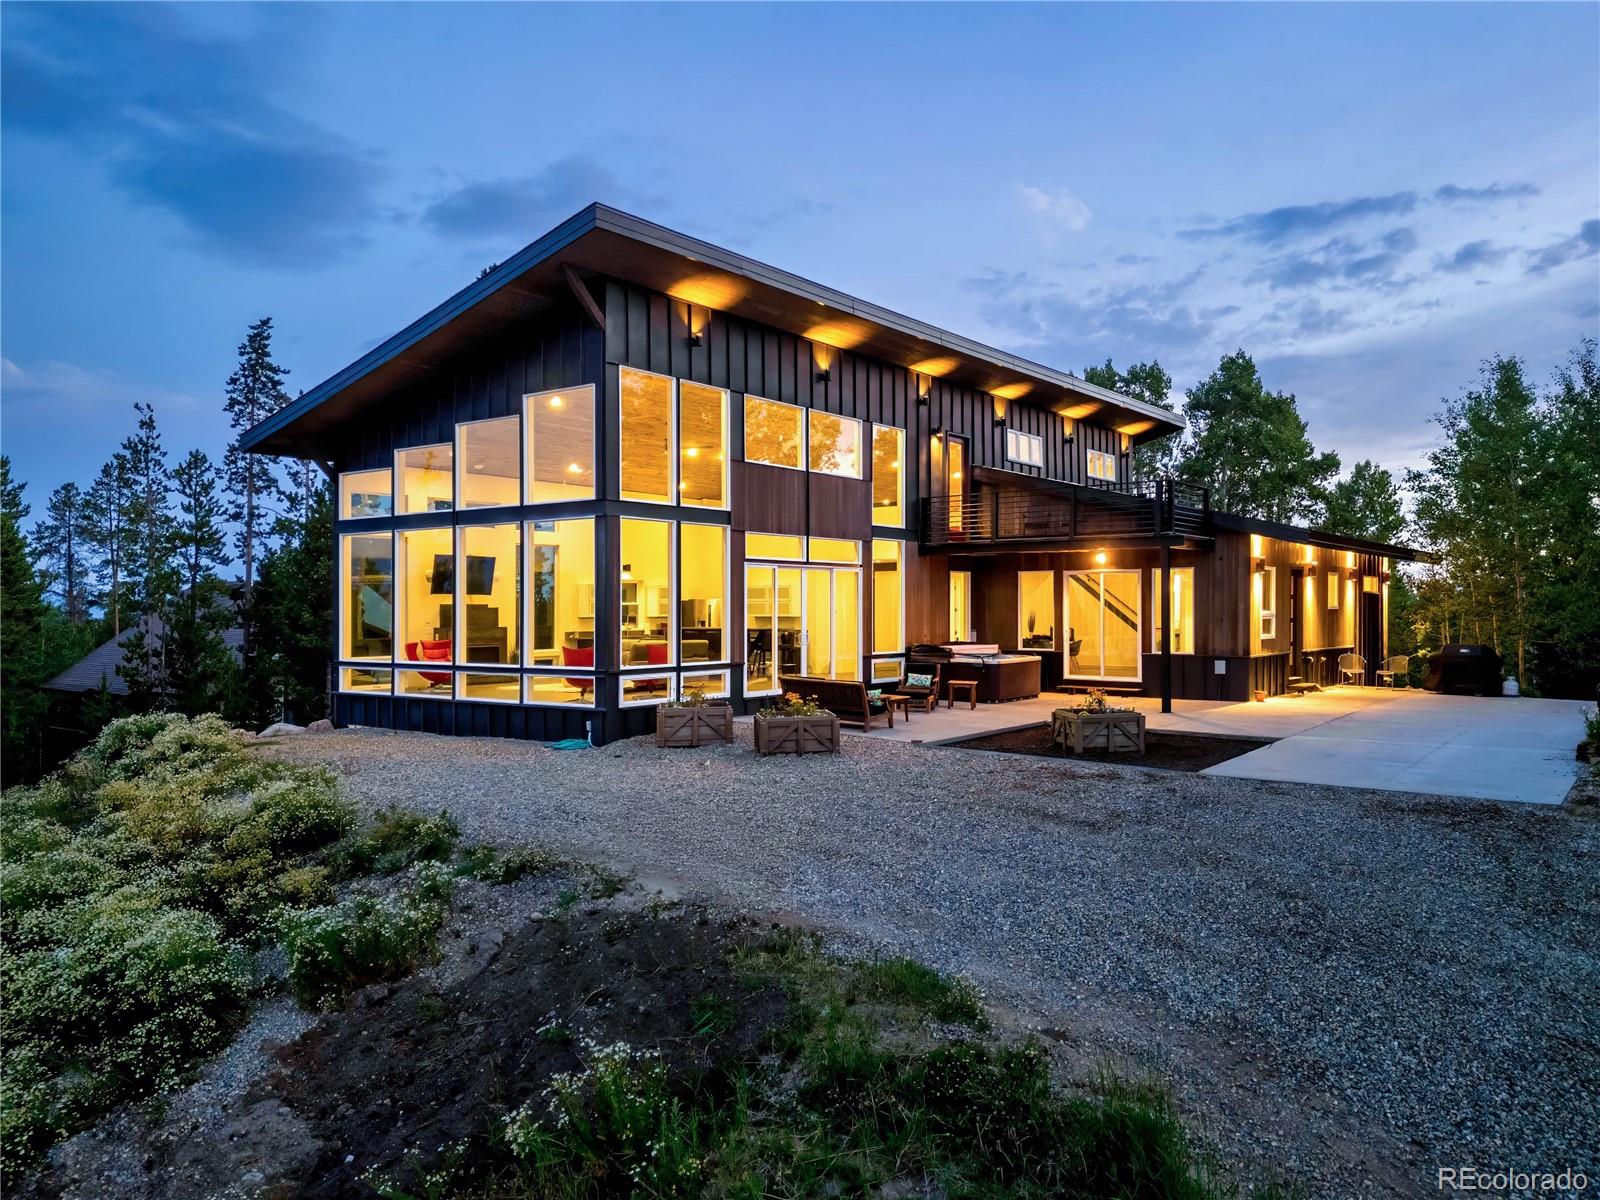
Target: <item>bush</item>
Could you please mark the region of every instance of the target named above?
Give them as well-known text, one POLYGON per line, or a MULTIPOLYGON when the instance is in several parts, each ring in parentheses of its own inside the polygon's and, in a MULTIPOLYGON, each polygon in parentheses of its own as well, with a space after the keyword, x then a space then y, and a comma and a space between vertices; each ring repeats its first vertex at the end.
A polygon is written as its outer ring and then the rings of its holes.
POLYGON ((331 894, 331 873, 319 858, 354 826, 354 814, 327 773, 258 760, 241 737, 218 718, 156 714, 116 720, 52 778, 0 796, 0 982, 7 998, 0 1016, 0 1164, 12 1174, 51 1142, 82 1127, 111 1105, 177 1083, 202 1057, 222 1046, 246 1013, 249 975, 242 941, 254 941, 275 927, 277 909, 327 901, 331 894))
POLYGON ((351 873, 395 874, 419 862, 442 861, 451 857, 460 839, 460 828, 447 812, 428 817, 391 806, 377 814, 363 836, 342 850, 345 869, 351 873))
POLYGON ((851 980, 851 993, 872 1000, 903 1004, 919 1010, 935 1021, 981 1026, 986 1019, 981 995, 966 979, 950 978, 908 957, 889 957, 855 965, 851 980))
POLYGON ((416 892, 382 897, 360 894, 337 904, 284 914, 280 931, 287 956, 290 982, 300 1003, 309 1008, 334 1007, 358 987, 404 976, 433 951, 445 912, 439 894, 442 874, 430 871, 421 878, 416 892))

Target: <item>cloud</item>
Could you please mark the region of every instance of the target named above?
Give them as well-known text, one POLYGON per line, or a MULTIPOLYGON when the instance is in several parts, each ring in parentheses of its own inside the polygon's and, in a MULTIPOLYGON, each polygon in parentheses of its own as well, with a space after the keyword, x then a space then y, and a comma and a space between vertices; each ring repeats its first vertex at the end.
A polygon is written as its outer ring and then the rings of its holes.
POLYGON ((472 182, 436 198, 421 214, 422 223, 441 236, 455 238, 521 237, 525 240, 596 201, 627 204, 643 201, 649 207, 649 198, 632 196, 606 166, 584 154, 571 154, 551 162, 533 175, 472 182))
POLYGON ((6 80, 2 120, 7 131, 66 143, 106 161, 111 181, 133 199, 171 214, 201 245, 222 256, 258 265, 322 266, 364 245, 366 232, 380 216, 376 192, 385 172, 380 163, 331 132, 295 116, 274 98, 294 85, 283 63, 295 60, 306 24, 297 7, 254 10, 252 29, 235 36, 203 35, 186 26, 181 10, 141 5, 28 5, 9 10, 0 66, 6 80))
POLYGON ((985 321, 1011 335, 1016 345, 1046 362, 1067 363, 1106 356, 1145 358, 1169 355, 1172 351, 1200 346, 1213 338, 1215 313, 1202 314, 1180 298, 1200 280, 1204 269, 1198 268, 1183 276, 1166 282, 1089 290, 1071 295, 1023 276, 992 271, 981 281, 998 280, 1002 285, 979 310, 985 321))
POLYGON ((1440 259, 1436 264, 1437 269, 1450 273, 1463 273, 1496 266, 1512 252, 1510 247, 1498 246, 1489 240, 1483 239, 1462 244, 1450 257, 1440 259))
POLYGON ((1481 188, 1466 188, 1451 184, 1443 185, 1434 192, 1434 199, 1444 203, 1466 202, 1470 203, 1495 202, 1506 199, 1531 197, 1539 194, 1541 189, 1530 183, 1494 184, 1481 188))
POLYGON ((1029 185, 1018 185, 1017 194, 1025 210, 1043 219, 1051 225, 1070 231, 1080 231, 1086 228, 1092 217, 1092 210, 1068 189, 1062 188, 1052 193, 1029 185))
POLYGON ((1321 234, 1343 226, 1376 217, 1409 214, 1417 205, 1416 193, 1406 191, 1384 196, 1369 196, 1309 205, 1287 206, 1241 216, 1216 225, 1181 230, 1178 236, 1187 240, 1232 238, 1264 245, 1278 245, 1293 239, 1321 234))
POLYGON ((1284 254, 1267 260, 1246 278, 1246 282, 1265 282, 1271 290, 1290 290, 1343 281, 1358 286, 1390 285, 1405 256, 1417 247, 1418 239, 1411 227, 1396 227, 1372 242, 1363 242, 1344 237, 1333 238, 1309 252, 1284 254))
POLYGON ((1561 239, 1546 246, 1529 252, 1527 271, 1531 274, 1543 274, 1570 261, 1594 256, 1600 252, 1600 219, 1591 219, 1582 223, 1578 232, 1569 238, 1561 239))

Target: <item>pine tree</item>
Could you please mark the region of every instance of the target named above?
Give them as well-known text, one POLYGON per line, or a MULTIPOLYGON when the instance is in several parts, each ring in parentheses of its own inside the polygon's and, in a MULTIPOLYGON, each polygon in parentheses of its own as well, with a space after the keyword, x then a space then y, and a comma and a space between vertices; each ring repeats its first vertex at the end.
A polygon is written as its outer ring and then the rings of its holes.
POLYGON ((120 454, 126 465, 128 499, 125 559, 130 615, 141 623, 124 645, 123 665, 118 669, 128 683, 130 703, 135 709, 153 709, 165 705, 168 673, 164 659, 164 640, 151 626, 152 620, 164 625, 170 617, 170 603, 178 582, 173 558, 173 520, 169 505, 167 459, 151 405, 140 403, 135 406, 139 418, 137 432, 124 441, 120 454))
POLYGON ((278 526, 278 544, 263 560, 257 595, 258 630, 262 647, 255 676, 249 683, 254 708, 247 716, 257 720, 291 719, 303 722, 326 716, 329 607, 333 596, 333 491, 317 466, 301 461, 291 471, 291 502, 278 526))
POLYGON ((238 365, 226 382, 225 410, 236 436, 227 453, 224 466, 225 490, 230 502, 227 516, 236 526, 234 544, 241 566, 246 594, 253 587, 257 563, 283 497, 282 486, 270 459, 240 449, 239 436, 282 408, 290 398, 282 383, 289 372, 273 361, 271 351, 272 319, 266 316, 250 326, 247 336, 238 348, 238 365))
POLYGON ((98 598, 112 637, 120 636, 126 604, 125 562, 126 558, 127 523, 130 501, 126 459, 120 453, 103 465, 84 497, 85 543, 88 551, 90 571, 96 583, 98 598))
POLYGON ((234 662, 222 636, 233 620, 225 583, 217 576, 217 569, 229 563, 223 526, 224 507, 218 493, 218 475, 204 452, 195 449, 171 471, 172 491, 178 508, 172 538, 181 587, 171 606, 163 642, 165 677, 161 691, 172 709, 190 714, 220 710, 228 697, 234 662))
POLYGON ((47 592, 58 598, 68 620, 75 624, 82 624, 88 616, 85 495, 77 484, 69 482, 57 488, 48 499, 45 518, 37 523, 32 534, 33 554, 43 568, 42 575, 47 592))

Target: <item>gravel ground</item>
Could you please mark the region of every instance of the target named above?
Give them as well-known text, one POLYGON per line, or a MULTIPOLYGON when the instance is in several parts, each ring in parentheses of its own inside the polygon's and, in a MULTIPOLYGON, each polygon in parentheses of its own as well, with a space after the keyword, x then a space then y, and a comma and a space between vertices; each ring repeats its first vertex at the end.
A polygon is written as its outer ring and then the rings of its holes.
POLYGON ((1230 1156, 1283 1168, 1319 1197, 1435 1194, 1438 1165, 1600 1172, 1596 1133, 1600 1092, 1600 821, 1564 810, 1517 808, 1399 794, 1226 779, 847 738, 843 755, 761 759, 749 752, 750 725, 740 723, 740 747, 661 751, 645 740, 564 753, 537 744, 363 731, 303 735, 275 743, 265 752, 337 766, 360 803, 450 810, 472 839, 539 844, 637 873, 646 882, 725 898, 749 910, 792 914, 840 935, 965 973, 1053 1040, 1064 1061, 1086 1070, 1108 1058, 1164 1074, 1187 1110, 1230 1156))

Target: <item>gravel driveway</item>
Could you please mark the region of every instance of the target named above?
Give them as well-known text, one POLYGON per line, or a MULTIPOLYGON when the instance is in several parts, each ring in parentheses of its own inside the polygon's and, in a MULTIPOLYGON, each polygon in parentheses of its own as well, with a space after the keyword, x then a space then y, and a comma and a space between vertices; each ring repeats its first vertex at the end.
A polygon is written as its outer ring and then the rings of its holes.
POLYGON ((760 760, 749 751, 749 723, 740 723, 741 748, 661 751, 643 740, 566 753, 529 743, 359 731, 294 736, 267 752, 336 766, 360 802, 450 809, 471 839, 534 842, 759 910, 793 913, 851 940, 891 948, 969 975, 1053 1039, 1065 1062, 1085 1071, 1109 1057, 1166 1075, 1184 1106, 1231 1156, 1279 1166, 1323 1197, 1436 1194, 1436 1166, 1600 1171, 1600 823, 1564 810, 1530 810, 1436 798, 1085 765, 848 737, 842 756, 760 760))

